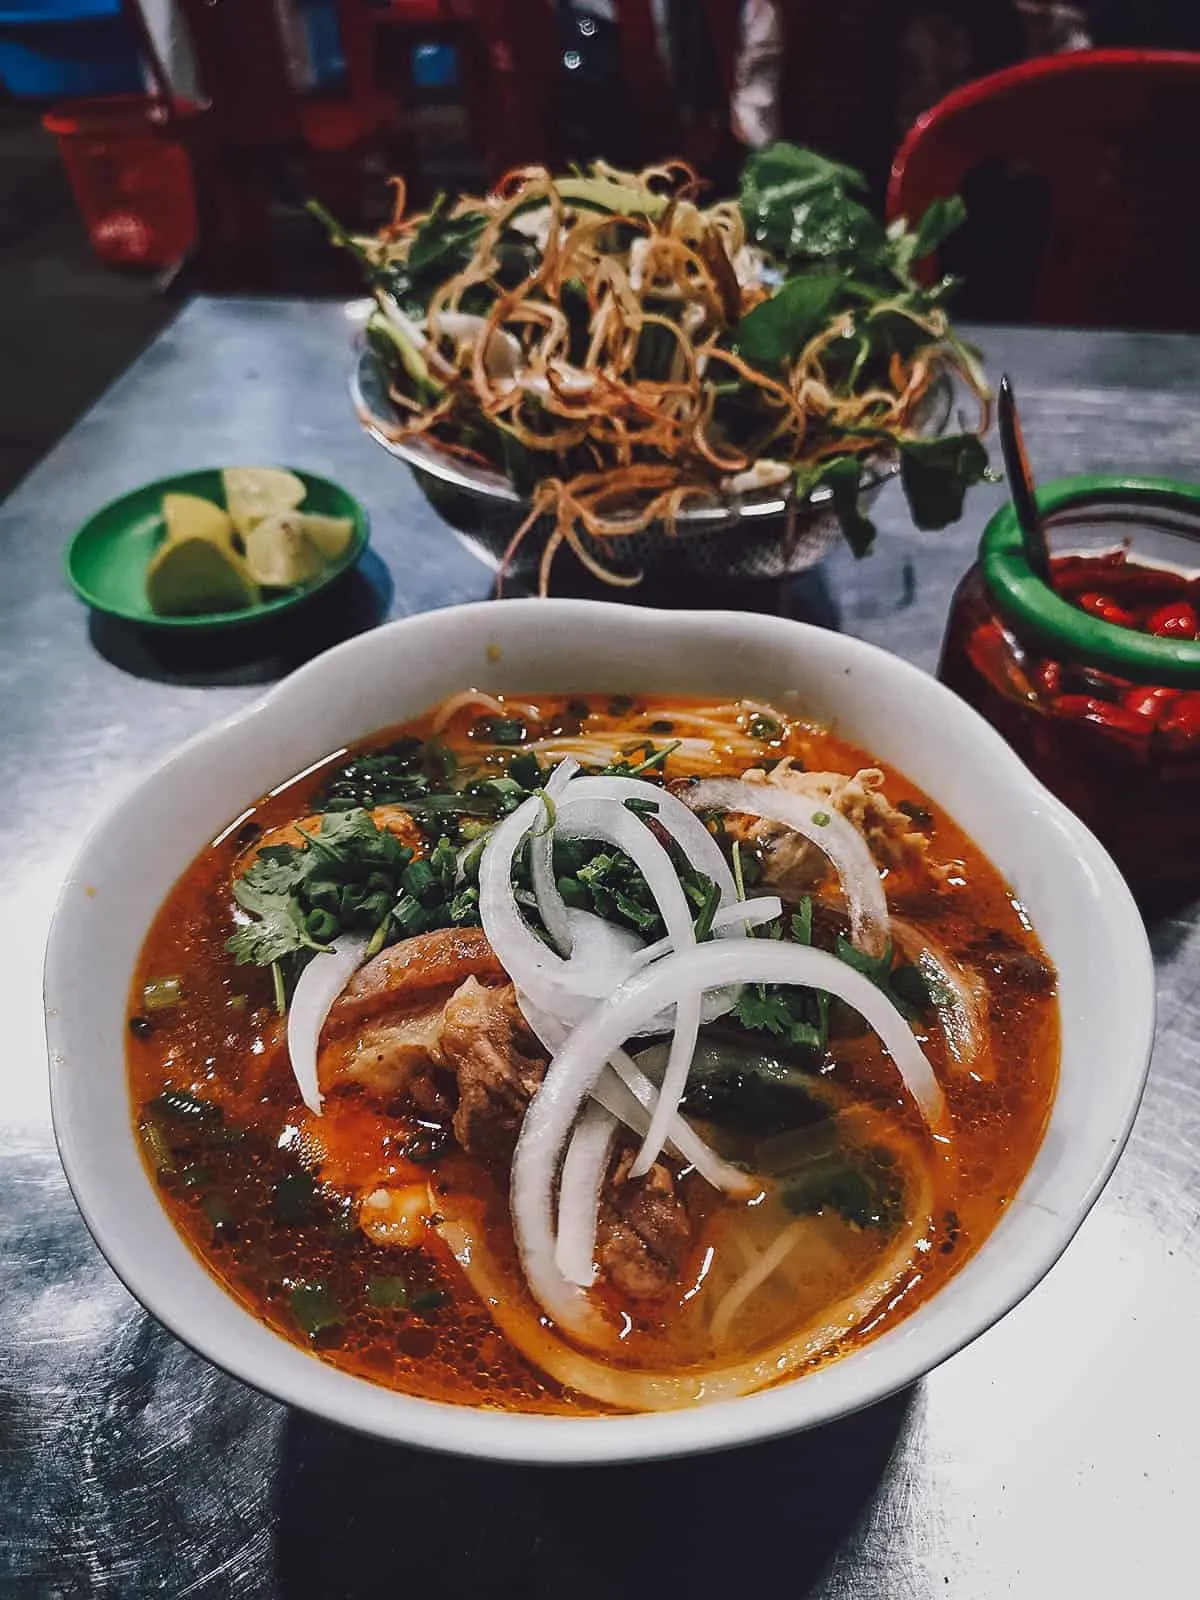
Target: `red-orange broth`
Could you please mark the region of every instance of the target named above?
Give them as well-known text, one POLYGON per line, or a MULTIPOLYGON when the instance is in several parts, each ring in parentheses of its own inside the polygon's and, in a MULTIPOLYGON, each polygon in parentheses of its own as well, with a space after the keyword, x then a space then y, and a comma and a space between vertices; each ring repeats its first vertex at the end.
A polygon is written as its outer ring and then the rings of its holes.
MULTIPOLYGON (((334 1365, 394 1389, 446 1402, 528 1412, 597 1413, 609 1408, 548 1378, 500 1333, 437 1232, 428 1229, 415 1249, 373 1242, 357 1225, 360 1198, 375 1183, 430 1184, 437 1208, 483 1234, 513 1303, 534 1312, 515 1256, 504 1171, 458 1149, 443 1124, 405 1103, 381 1104, 355 1089, 327 1094, 320 1123, 303 1106, 291 1069, 269 969, 235 964, 224 948, 234 926, 231 879, 266 833, 311 812, 346 755, 342 752, 265 799, 199 855, 168 895, 148 934, 131 986, 128 1058, 133 1114, 144 1156, 168 1214, 205 1267, 262 1322, 334 1365)), ((931 1217, 899 1288, 819 1360, 826 1361, 889 1328, 937 1290, 981 1244, 1002 1215, 1037 1153, 1052 1104, 1060 1054, 1053 972, 1008 885, 951 818, 898 772, 885 768, 884 794, 925 833, 936 880, 899 868, 883 874, 891 912, 928 935, 985 989, 990 1046, 978 1072, 954 1062, 938 1022, 923 1016, 915 1026, 946 1094, 953 1133, 950 1155, 938 1158, 882 1047, 843 1019, 822 1059, 796 1058, 821 1091, 862 1107, 886 1149, 920 1153, 932 1194, 931 1217)), ((502 773, 533 736, 573 749, 579 739, 658 748, 706 720, 716 764, 687 742, 656 767, 671 783, 697 770, 739 777, 747 767, 791 757, 807 770, 849 774, 882 764, 824 728, 776 721, 740 703, 718 711, 678 700, 536 697, 537 720, 512 709, 521 742, 501 745, 475 705, 458 710, 438 737, 461 761, 502 773)), ((673 1290, 661 1301, 626 1300, 610 1288, 597 1291, 628 1316, 627 1335, 613 1361, 660 1370, 697 1365, 715 1302, 713 1241, 723 1261, 733 1239, 750 1260, 780 1225, 760 1209, 752 1238, 728 1201, 686 1172, 676 1180, 695 1232, 673 1290)), ((752 1353, 780 1332, 814 1282, 797 1269, 741 1313, 731 1357, 752 1353)), ((838 1271, 863 1271, 883 1245, 874 1227, 851 1223, 828 1209, 816 1213, 814 1249, 838 1251, 838 1271)), ((364 749, 383 749, 402 735, 428 738, 431 717, 380 734, 364 749)), ((736 1138, 703 1125, 726 1154, 744 1153, 736 1138)), ((747 1033, 751 1046, 780 1057, 778 1039, 747 1033)))

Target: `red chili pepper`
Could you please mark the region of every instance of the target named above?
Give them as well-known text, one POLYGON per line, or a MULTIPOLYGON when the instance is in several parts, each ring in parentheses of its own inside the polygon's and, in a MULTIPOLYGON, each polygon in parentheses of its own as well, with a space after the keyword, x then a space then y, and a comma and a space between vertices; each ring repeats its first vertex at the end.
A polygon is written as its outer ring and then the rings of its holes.
POLYGON ((1107 622, 1129 628, 1136 628, 1137 620, 1134 613, 1123 608, 1109 595, 1093 591, 1088 591, 1078 595, 1074 603, 1082 610, 1107 622))
POLYGON ((1124 692, 1122 703, 1128 711, 1160 723, 1169 713, 1171 706, 1180 698, 1182 691, 1175 689, 1163 687, 1136 686, 1124 692))
POLYGON ((1041 693, 1052 699, 1056 698, 1060 695, 1062 686, 1062 666, 1058 661, 1046 660, 1039 663, 1033 672, 1034 680, 1041 693))
POLYGON ((1140 745, 1148 740, 1153 724, 1144 715, 1128 710, 1125 706, 1083 695, 1063 695, 1055 703, 1054 710, 1060 715, 1071 719, 1089 722, 1124 742, 1132 742, 1140 745))
POLYGON ((1147 620, 1146 627, 1149 632, 1158 636, 1191 640, 1196 638, 1200 630, 1200 620, 1194 607, 1185 600, 1169 602, 1152 613, 1147 620))
POLYGON ((1189 693, 1181 695, 1169 714, 1159 725, 1158 735, 1169 748, 1179 750, 1191 746, 1200 740, 1200 693, 1189 693))

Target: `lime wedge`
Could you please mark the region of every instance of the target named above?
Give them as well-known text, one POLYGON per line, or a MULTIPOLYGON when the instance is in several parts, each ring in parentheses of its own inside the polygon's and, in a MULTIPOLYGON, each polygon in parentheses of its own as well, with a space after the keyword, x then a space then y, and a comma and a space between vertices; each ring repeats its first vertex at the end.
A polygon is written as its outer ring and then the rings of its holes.
POLYGON ((291 588, 307 582, 318 575, 326 564, 326 559, 303 524, 304 520, 293 512, 269 517, 259 522, 246 536, 246 565, 253 579, 260 584, 274 588, 291 588))
POLYGON ((306 493, 305 485, 296 475, 284 469, 242 467, 223 469, 222 478, 227 508, 235 529, 244 539, 258 522, 271 515, 291 510, 302 503, 306 493))
POLYGON ((295 511, 289 514, 289 520, 294 521, 309 538, 326 561, 332 561, 341 556, 350 543, 354 529, 353 519, 346 517, 336 517, 320 514, 295 511))
POLYGON ((229 515, 213 502, 196 495, 169 492, 163 497, 162 510, 168 540, 195 538, 207 539, 224 548, 231 548, 233 526, 229 515))
POLYGON ((152 557, 146 572, 146 595, 151 608, 161 615, 191 615, 244 610, 259 602, 259 592, 240 559, 234 553, 208 538, 186 537, 165 541, 152 557))

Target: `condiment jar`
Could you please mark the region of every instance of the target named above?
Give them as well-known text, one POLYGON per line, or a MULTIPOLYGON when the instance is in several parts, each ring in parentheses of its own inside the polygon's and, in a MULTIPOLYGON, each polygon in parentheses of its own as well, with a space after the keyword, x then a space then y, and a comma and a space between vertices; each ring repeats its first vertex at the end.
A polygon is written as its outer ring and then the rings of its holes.
POLYGON ((1112 853, 1137 893, 1156 899, 1200 887, 1200 522, 1200 487, 1150 479, 1103 476, 1065 479, 1040 489, 1037 497, 1047 532, 1054 588, 1035 576, 1027 559, 1013 506, 1007 505, 991 519, 981 540, 979 558, 956 591, 937 675, 993 723, 1041 780, 1089 825, 1112 853))

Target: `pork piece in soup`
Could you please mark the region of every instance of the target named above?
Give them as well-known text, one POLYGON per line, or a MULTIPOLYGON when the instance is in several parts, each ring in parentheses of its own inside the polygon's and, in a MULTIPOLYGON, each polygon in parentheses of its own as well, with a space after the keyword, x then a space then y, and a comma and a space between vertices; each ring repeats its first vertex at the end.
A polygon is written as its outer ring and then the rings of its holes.
POLYGON ((128 1051, 133 1113, 147 1165, 173 1222, 211 1273, 261 1321, 332 1364, 389 1387, 441 1401, 528 1412, 575 1413, 663 1409, 744 1393, 821 1366, 890 1328, 939 1289, 995 1227, 1034 1159, 1053 1102, 1060 1047, 1054 973, 1009 886, 947 814, 897 772, 825 730, 756 702, 696 703, 612 695, 499 700, 469 692, 274 791, 202 852, 171 892, 148 934, 131 990, 128 1051))

